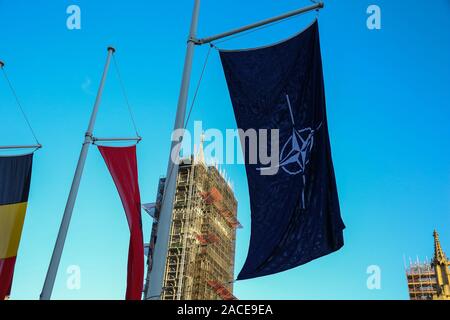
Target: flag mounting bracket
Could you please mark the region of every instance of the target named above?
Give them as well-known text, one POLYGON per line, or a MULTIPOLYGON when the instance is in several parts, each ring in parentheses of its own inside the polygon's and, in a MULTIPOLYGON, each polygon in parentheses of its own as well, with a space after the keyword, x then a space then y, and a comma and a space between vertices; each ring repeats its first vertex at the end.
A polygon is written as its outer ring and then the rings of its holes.
MULTIPOLYGON (((0 150, 4 150, 21 149, 35 149, 37 150, 42 148, 42 146, 41 144, 38 144, 34 145, 16 145, 4 146, 0 146, 0 150)), ((0 64, 1 66, 1 61, 0 64)))
POLYGON ((136 137, 129 137, 121 138, 123 137, 111 138, 105 138, 91 137, 93 138, 91 140, 94 145, 97 142, 121 142, 132 141, 136 141, 136 143, 139 143, 142 139, 142 137, 138 136, 136 137))
POLYGON ((193 37, 189 38, 189 42, 192 42, 196 45, 201 45, 208 44, 214 41, 231 36, 247 31, 263 26, 286 19, 292 17, 315 10, 319 10, 325 7, 323 2, 319 2, 307 7, 301 8, 278 16, 267 19, 235 29, 209 37, 203 38, 198 39, 193 37))
POLYGON ((139 136, 137 137, 132 137, 120 138, 122 137, 114 138, 103 138, 93 137, 92 140, 94 142, 106 142, 123 141, 141 141, 142 139, 143 138, 139 136))

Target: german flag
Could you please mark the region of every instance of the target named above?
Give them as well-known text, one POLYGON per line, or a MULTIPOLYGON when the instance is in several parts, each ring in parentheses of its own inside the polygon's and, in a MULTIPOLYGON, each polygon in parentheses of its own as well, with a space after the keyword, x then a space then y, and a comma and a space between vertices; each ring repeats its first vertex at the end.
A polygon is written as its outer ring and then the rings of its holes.
POLYGON ((19 245, 23 226, 26 212, 29 193, 33 158, 33 153, 28 155, 7 157, 0 157, 0 300, 4 300, 10 295, 13 279, 14 269, 19 245))

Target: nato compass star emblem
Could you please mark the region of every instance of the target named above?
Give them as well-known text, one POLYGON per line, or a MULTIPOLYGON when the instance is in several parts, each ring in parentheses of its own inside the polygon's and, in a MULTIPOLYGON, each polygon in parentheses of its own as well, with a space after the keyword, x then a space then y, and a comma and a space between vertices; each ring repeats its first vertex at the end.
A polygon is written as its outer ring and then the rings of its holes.
MULTIPOLYGON (((309 127, 298 130, 295 127, 295 122, 291 105, 289 95, 286 96, 287 103, 290 113, 292 125, 292 133, 282 148, 280 154, 280 162, 278 166, 280 168, 289 175, 296 175, 301 174, 303 178, 303 185, 306 186, 306 168, 310 161, 310 157, 314 146, 314 140, 315 134, 322 128, 322 122, 314 129, 309 127)), ((302 208, 305 209, 304 192, 304 187, 302 193, 302 208)), ((260 171, 271 169, 272 168, 256 168, 260 171)))

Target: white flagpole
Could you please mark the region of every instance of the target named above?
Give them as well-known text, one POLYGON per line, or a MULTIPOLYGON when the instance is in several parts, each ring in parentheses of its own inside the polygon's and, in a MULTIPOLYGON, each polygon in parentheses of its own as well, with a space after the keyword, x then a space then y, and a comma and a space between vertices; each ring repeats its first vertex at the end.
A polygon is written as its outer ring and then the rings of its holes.
POLYGON ((93 109, 88 127, 82 147, 75 173, 71 188, 67 202, 54 249, 40 298, 42 300, 50 300, 53 289, 65 242, 71 218, 81 179, 90 144, 93 142, 93 131, 105 83, 110 64, 111 58, 115 51, 114 47, 108 47, 108 54, 102 77, 93 109))
MULTIPOLYGON (((176 190, 176 183, 178 172, 178 164, 173 162, 169 155, 169 162, 166 176, 167 178, 165 185, 158 224, 157 237, 153 254, 153 260, 149 280, 149 289, 145 297, 146 300, 159 300, 163 291, 163 285, 171 224, 172 224, 173 202, 176 190)), ((200 7, 200 0, 195 0, 186 54, 181 86, 176 115, 174 130, 183 129, 184 125, 189 88, 195 45, 194 41, 196 36, 200 7)), ((180 146, 176 142, 172 142, 171 149, 171 154, 173 149, 180 146)), ((178 157, 179 150, 176 153, 178 157)))

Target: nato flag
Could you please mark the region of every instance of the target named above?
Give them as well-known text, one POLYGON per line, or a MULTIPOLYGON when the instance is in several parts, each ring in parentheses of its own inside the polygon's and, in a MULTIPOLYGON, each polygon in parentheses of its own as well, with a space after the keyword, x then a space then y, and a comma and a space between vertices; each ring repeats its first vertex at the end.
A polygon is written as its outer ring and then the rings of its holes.
POLYGON ((249 161, 250 153, 246 147, 249 143, 248 135, 241 136, 241 142, 245 157, 251 209, 251 236, 248 256, 237 280, 242 280, 269 275, 293 268, 338 250, 343 246, 343 231, 345 227, 341 217, 328 131, 318 25, 317 21, 299 34, 287 40, 268 47, 236 51, 221 50, 220 55, 238 127, 244 132, 248 130, 279 129, 279 140, 265 139, 267 146, 262 145, 259 135, 256 150, 273 150, 273 143, 278 143, 279 160, 276 166, 263 164, 259 155, 256 161, 249 161))

